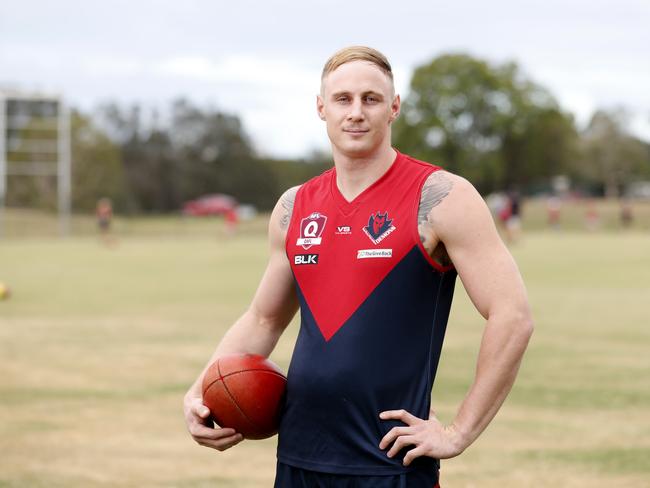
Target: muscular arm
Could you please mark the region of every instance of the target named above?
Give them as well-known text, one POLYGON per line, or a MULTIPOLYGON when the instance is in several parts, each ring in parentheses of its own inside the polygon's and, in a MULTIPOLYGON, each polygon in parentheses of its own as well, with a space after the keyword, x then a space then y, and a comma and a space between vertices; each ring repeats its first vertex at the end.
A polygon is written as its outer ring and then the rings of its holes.
POLYGON ((285 192, 276 205, 270 218, 269 227, 270 258, 266 269, 249 307, 229 329, 220 342, 208 362, 186 394, 184 401, 184 409, 188 430, 199 444, 221 450, 228 448, 240 441, 242 437, 231 429, 214 429, 208 426, 209 411, 202 403, 202 394, 201 387, 204 374, 208 366, 220 356, 236 353, 252 353, 268 357, 285 329, 298 309, 293 277, 285 251, 284 243, 297 189, 297 186, 285 192))
POLYGON ((447 203, 447 207, 441 206, 439 212, 432 212, 432 219, 437 233, 444 243, 470 298, 481 315, 487 319, 479 353, 474 381, 457 414, 454 425, 459 432, 462 450, 472 443, 485 428, 497 412, 513 385, 522 357, 532 333, 532 318, 523 281, 514 260, 498 235, 489 212, 481 197, 469 183, 456 176, 458 192, 447 203))
MULTIPOLYGON (((481 197, 466 180, 448 173, 441 172, 427 181, 434 187, 428 193, 439 197, 429 199, 432 203, 419 225, 424 247, 434 255, 444 246, 444 255, 453 262, 467 292, 476 308, 486 320, 473 383, 462 403, 452 424, 443 427, 433 414, 428 420, 417 419, 407 412, 397 411, 382 413, 382 418, 399 418, 409 426, 394 429, 382 439, 380 446, 384 448, 394 442, 387 455, 392 456, 405 446, 416 445, 405 457, 405 464, 409 464, 413 458, 424 455, 439 458, 448 458, 459 454, 473 442, 487 426, 499 409, 513 385, 524 352, 532 331, 532 321, 524 285, 515 262, 498 235, 489 212, 481 197)), ((422 191, 425 197, 426 184, 422 191)))

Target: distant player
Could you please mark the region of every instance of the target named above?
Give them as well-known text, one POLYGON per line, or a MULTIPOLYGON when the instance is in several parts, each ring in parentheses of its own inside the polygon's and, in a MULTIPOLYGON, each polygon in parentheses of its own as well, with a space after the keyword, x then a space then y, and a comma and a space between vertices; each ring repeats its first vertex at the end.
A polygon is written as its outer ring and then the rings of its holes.
POLYGON ((239 221, 238 211, 237 208, 228 209, 224 214, 225 227, 227 235, 232 235, 236 232, 239 221))
POLYGON ((625 198, 621 199, 620 212, 620 219, 621 223, 624 228, 628 228, 632 225, 634 218, 632 205, 629 199, 625 198))
POLYGON ((106 198, 102 198, 97 202, 96 211, 96 216, 98 225, 100 232, 104 234, 109 232, 113 215, 112 204, 110 199, 106 198))
POLYGON ((522 202, 520 193, 516 190, 515 190, 508 193, 508 209, 509 207, 508 215, 505 222, 506 236, 507 241, 513 243, 519 239, 521 232, 521 220, 522 202))
POLYGON ((113 243, 110 234, 111 227, 113 216, 112 201, 108 198, 102 198, 98 200, 96 207, 96 217, 101 239, 103 240, 105 244, 109 245, 113 243))
MULTIPOLYGON (((249 308, 226 333, 209 362, 224 354, 247 352, 268 356, 296 311, 300 308, 301 326, 288 374, 287 397, 278 440, 277 488, 309 487, 432 488, 438 484, 439 460, 459 455, 480 435, 499 409, 512 386, 533 327, 524 285, 513 259, 499 237, 487 207, 472 185, 462 178, 398 152, 391 145, 391 125, 400 113, 400 97, 395 95, 391 67, 384 55, 368 47, 350 47, 333 54, 324 67, 316 111, 325 123, 332 148, 334 168, 282 195, 273 212, 269 223, 270 260, 249 308), (474 381, 451 424, 443 425, 431 411, 431 390, 438 364, 457 274, 486 323, 474 381)), ((188 430, 198 443, 221 451, 243 440, 235 430, 208 427, 209 410, 201 402, 202 372, 185 396, 184 409, 188 430)))
POLYGON ((548 224, 551 229, 556 230, 560 230, 560 219, 561 215, 562 203, 561 199, 557 196, 552 196, 547 199, 546 207, 547 211, 548 224))

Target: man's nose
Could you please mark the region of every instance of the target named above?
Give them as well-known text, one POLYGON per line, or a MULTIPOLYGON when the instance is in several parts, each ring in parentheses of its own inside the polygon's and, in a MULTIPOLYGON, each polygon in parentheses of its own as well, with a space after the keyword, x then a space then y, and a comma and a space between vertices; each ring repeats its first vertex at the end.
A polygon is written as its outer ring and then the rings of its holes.
POLYGON ((362 107, 362 104, 360 100, 355 100, 350 104, 350 109, 348 115, 348 120, 358 121, 359 120, 363 120, 365 116, 364 115, 362 107))

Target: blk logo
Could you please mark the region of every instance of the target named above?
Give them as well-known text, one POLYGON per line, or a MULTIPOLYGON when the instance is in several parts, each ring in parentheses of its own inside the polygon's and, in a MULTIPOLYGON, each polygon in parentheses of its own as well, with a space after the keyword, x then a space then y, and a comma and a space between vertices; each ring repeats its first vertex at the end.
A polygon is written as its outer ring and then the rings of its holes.
POLYGON ((318 264, 318 254, 300 254, 294 256, 294 265, 308 265, 312 264, 314 265, 318 264))
POLYGON ((378 244, 396 229, 394 225, 392 225, 393 219, 388 218, 388 213, 387 211, 383 213, 378 212, 369 217, 368 225, 362 229, 374 244, 378 244))
POLYGON ((327 217, 317 212, 315 212, 307 217, 302 219, 300 226, 300 236, 297 240, 297 245, 301 245, 306 250, 314 245, 320 245, 322 241, 322 235, 327 219, 327 217))

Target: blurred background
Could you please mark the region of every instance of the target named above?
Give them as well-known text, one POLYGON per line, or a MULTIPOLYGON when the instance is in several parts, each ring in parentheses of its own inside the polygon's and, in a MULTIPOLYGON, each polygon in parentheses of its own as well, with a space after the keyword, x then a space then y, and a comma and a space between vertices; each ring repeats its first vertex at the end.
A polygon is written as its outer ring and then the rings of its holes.
MULTIPOLYGON (((247 442, 222 455, 196 447, 184 430, 180 400, 225 330, 247 306, 265 265, 267 215, 284 190, 332 167, 326 131, 314 108, 323 63, 338 48, 354 44, 374 46, 390 58, 404 108, 392 131, 395 148, 466 177, 481 191, 521 268, 530 292, 537 329, 515 390, 488 432, 463 456, 443 464, 443 486, 533 486, 542 481, 557 486, 650 486, 650 371, 647 303, 650 281, 650 3, 641 0, 593 1, 400 2, 286 1, 269 2, 145 1, 140 2, 0 1, 0 453, 0 486, 272 486, 275 441, 247 442)), ((470 384, 482 323, 459 285, 434 397, 443 418, 450 419, 470 384)), ((293 322, 272 357, 286 370, 298 325, 293 322)))

